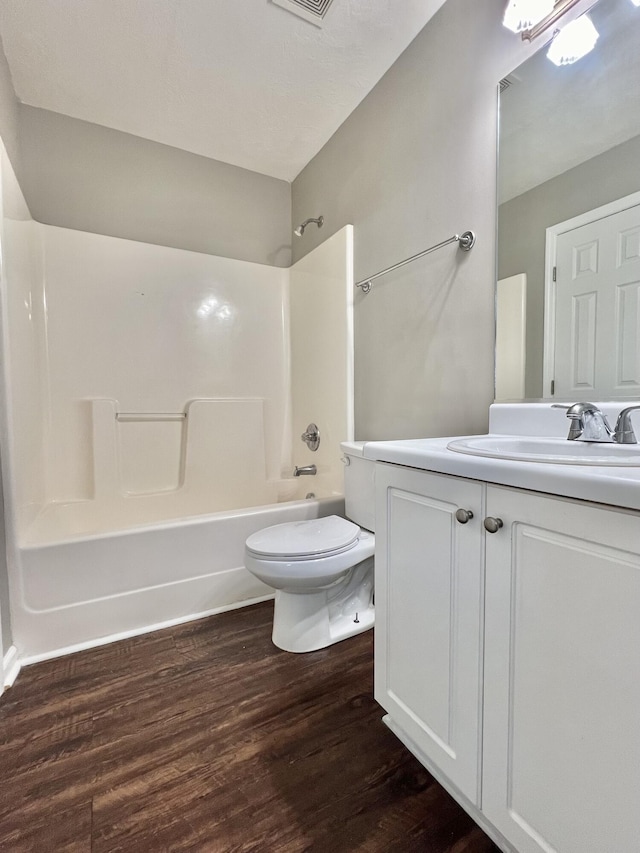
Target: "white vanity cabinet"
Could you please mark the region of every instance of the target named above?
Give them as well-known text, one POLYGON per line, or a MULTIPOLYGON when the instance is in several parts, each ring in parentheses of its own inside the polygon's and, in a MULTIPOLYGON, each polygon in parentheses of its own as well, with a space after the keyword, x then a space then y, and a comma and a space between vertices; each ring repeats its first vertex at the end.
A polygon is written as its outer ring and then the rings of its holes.
POLYGON ((388 464, 377 464, 376 631, 376 697, 389 714, 388 724, 503 847, 521 853, 634 853, 640 852, 640 513, 388 464), (473 518, 462 524, 455 519, 457 509, 472 510, 473 518), (486 518, 503 521, 494 534, 484 530, 486 518))
POLYGON ((640 513, 488 485, 486 515, 503 519, 504 526, 494 535, 486 534, 486 589, 482 811, 520 853, 637 853, 640 849, 640 513))
POLYGON ((477 804, 480 790, 480 733, 481 703, 483 558, 481 537, 483 486, 477 482, 394 466, 380 465, 376 467, 376 573, 375 684, 376 698, 424 755, 437 765, 470 801, 477 804), (459 523, 454 516, 459 508, 474 514, 467 523, 459 523))

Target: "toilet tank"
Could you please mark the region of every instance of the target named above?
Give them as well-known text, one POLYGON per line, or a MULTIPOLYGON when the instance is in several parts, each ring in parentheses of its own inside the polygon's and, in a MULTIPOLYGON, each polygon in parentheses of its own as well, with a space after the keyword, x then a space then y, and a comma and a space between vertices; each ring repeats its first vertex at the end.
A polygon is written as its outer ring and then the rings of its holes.
POLYGON ((363 451, 365 442, 359 441, 341 443, 341 448, 345 462, 344 475, 345 513, 348 518, 368 531, 375 531, 375 485, 374 480, 375 462, 364 458, 363 451))

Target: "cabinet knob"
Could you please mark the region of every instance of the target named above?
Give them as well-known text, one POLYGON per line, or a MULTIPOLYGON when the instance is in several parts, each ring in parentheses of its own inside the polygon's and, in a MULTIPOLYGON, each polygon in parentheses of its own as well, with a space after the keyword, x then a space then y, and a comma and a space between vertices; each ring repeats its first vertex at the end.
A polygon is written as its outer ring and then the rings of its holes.
POLYGON ((461 524, 465 524, 474 517, 473 511, 460 508, 455 513, 456 520, 461 524))
POLYGON ((484 519, 484 526, 487 532, 492 533, 497 533, 499 529, 503 527, 503 522, 501 518, 488 517, 484 519))

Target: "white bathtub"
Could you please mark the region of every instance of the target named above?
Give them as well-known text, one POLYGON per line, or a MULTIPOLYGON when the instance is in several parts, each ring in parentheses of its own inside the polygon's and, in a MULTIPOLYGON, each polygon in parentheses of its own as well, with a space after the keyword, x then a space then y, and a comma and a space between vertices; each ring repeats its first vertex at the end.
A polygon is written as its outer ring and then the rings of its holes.
POLYGON ((273 591, 257 580, 244 567, 244 544, 247 536, 263 527, 277 523, 344 513, 344 498, 333 496, 211 514, 102 532, 82 533, 99 527, 97 518, 87 519, 87 510, 71 505, 52 507, 31 525, 17 551, 16 582, 13 592, 13 632, 22 663, 30 663, 134 634, 193 619, 270 597, 273 591))

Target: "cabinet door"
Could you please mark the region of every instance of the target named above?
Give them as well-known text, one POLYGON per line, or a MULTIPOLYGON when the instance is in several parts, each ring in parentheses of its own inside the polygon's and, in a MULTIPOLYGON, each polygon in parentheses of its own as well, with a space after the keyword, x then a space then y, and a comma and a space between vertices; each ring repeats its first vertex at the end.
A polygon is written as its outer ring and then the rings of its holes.
POLYGON ((422 752, 440 768, 468 799, 477 804, 479 795, 481 671, 482 641, 481 609, 483 589, 481 524, 483 487, 480 483, 388 465, 376 465, 376 590, 375 669, 376 699, 422 752), (454 518, 459 508, 473 511, 473 518, 463 525, 454 518))
POLYGON ((640 848, 640 555, 640 514, 497 487, 487 487, 487 514, 503 519, 504 527, 486 538, 485 695, 484 716, 483 812, 520 853, 636 853, 640 848))

